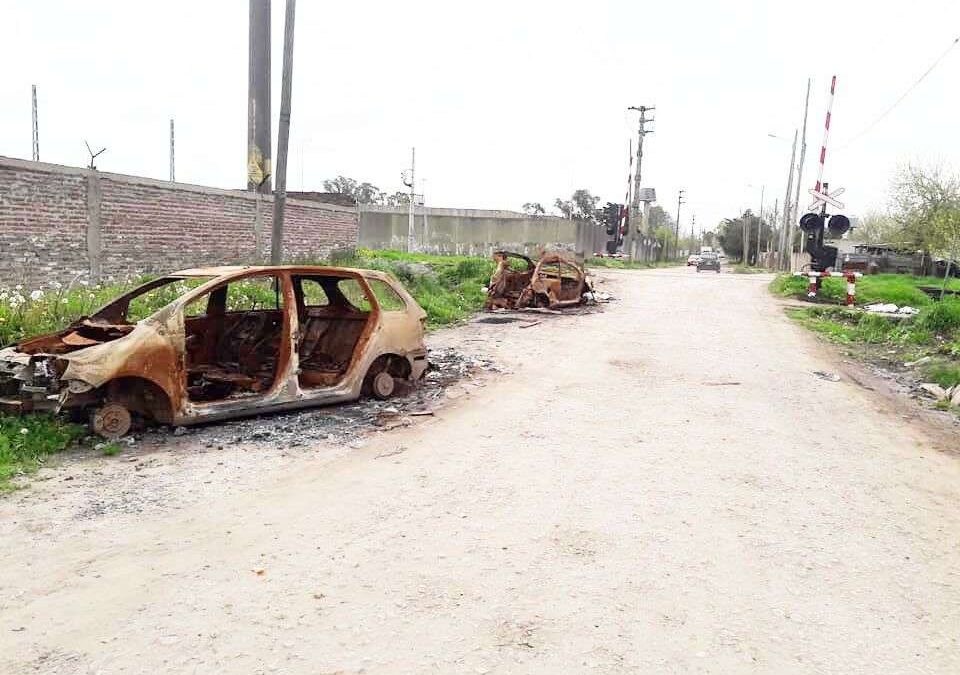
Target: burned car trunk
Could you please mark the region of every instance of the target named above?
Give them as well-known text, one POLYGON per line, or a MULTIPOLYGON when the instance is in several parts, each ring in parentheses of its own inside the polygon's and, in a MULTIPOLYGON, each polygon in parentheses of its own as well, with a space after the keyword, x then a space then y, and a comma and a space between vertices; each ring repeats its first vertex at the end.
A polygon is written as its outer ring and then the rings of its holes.
POLYGON ((56 333, 26 340, 0 351, 0 408, 21 412, 68 409, 89 415, 95 432, 107 437, 123 436, 137 416, 169 424, 181 425, 357 399, 364 391, 384 398, 393 394, 395 379, 420 379, 427 366, 423 337, 426 314, 398 282, 382 272, 342 268, 292 267, 227 267, 185 270, 145 284, 56 333))
POLYGON ((493 257, 497 265, 489 284, 485 306, 487 310, 495 309, 542 308, 556 309, 582 304, 585 295, 591 291, 583 268, 559 253, 544 253, 534 265, 532 259, 521 254, 505 251, 497 251, 493 257))

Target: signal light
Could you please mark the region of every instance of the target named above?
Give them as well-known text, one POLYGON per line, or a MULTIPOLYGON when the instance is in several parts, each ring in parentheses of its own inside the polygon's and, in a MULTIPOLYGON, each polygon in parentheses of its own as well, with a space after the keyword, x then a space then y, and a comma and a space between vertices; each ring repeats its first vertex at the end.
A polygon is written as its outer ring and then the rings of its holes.
POLYGON ((799 223, 800 228, 805 231, 808 232, 814 231, 823 226, 823 221, 821 215, 814 213, 807 213, 800 218, 799 223))
POLYGON ((839 238, 850 229, 850 221, 845 215, 836 214, 831 216, 828 222, 828 228, 830 233, 833 238, 839 238))

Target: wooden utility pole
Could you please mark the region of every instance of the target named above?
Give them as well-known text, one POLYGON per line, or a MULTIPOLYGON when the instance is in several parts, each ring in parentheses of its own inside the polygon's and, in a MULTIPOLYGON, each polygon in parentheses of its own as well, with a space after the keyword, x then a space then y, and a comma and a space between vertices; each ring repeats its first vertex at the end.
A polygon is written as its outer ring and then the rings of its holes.
POLYGON ((278 265, 282 262, 283 254, 282 248, 286 194, 286 175, 291 114, 292 82, 294 37, 295 8, 296 0, 286 0, 282 81, 277 154, 277 168, 275 176, 274 211, 271 245, 271 264, 278 265))

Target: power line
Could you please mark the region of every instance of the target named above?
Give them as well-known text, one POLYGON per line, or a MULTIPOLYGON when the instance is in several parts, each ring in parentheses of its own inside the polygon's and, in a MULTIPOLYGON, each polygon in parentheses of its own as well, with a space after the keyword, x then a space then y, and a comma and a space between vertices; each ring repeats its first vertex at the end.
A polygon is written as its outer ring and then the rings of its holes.
POLYGON ((933 63, 898 99, 868 126, 844 144, 838 151, 843 150, 851 145, 857 140, 868 133, 888 115, 914 90, 919 86, 922 82, 948 55, 960 41, 960 37, 956 37, 950 45, 933 63))

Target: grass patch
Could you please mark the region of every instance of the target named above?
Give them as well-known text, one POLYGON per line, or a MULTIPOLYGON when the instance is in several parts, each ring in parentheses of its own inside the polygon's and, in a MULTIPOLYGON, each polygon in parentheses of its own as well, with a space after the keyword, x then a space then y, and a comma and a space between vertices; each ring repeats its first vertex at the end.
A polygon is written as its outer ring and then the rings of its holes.
MULTIPOLYGON (((943 280, 936 277, 919 277, 891 274, 879 274, 877 275, 866 275, 857 280, 856 297, 858 304, 891 303, 901 306, 907 305, 919 308, 936 302, 919 289, 920 286, 935 286, 939 288, 943 280)), ((770 288, 774 294, 785 296, 805 297, 808 285, 808 277, 798 277, 791 274, 781 274, 771 283, 770 288)), ((842 304, 846 296, 846 282, 844 278, 824 278, 818 296, 820 300, 842 304)), ((960 291, 960 279, 950 279, 946 288, 960 291)))
POLYGON ((114 443, 106 443, 101 449, 102 454, 105 456, 115 456, 121 452, 121 448, 118 444, 114 443))
POLYGON ((384 271, 399 279, 428 315, 428 327, 434 328, 462 321, 481 309, 486 297, 482 289, 487 286, 495 267, 492 259, 477 257, 455 256, 442 256, 394 251, 377 251, 359 248, 354 256, 347 258, 338 258, 334 264, 341 266, 384 271))
POLYGON ((85 433, 84 428, 49 415, 37 415, 18 416, 0 415, 0 494, 15 489, 10 479, 19 475, 32 473, 38 469, 49 455, 62 451, 85 433))
POLYGON ((945 389, 960 384, 960 364, 942 361, 929 364, 923 370, 925 381, 936 383, 945 389))

